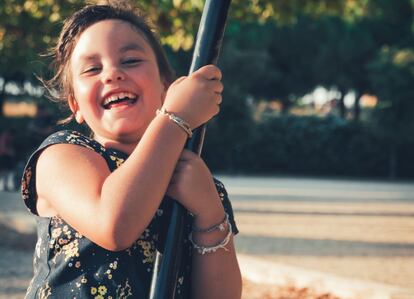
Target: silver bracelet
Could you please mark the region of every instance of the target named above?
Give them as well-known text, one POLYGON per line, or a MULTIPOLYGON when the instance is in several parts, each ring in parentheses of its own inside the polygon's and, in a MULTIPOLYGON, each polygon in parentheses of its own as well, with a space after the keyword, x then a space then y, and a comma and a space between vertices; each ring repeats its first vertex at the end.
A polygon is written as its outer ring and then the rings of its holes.
POLYGON ((205 233, 209 233, 215 231, 213 230, 218 230, 223 232, 225 229, 225 225, 228 224, 229 224, 229 216, 226 212, 224 218, 220 223, 219 223, 212 226, 208 228, 204 229, 199 228, 193 225, 192 227, 192 231, 194 232, 205 233))
POLYGON ((176 124, 183 130, 187 133, 189 139, 190 138, 192 137, 192 131, 190 125, 185 121, 181 118, 174 114, 169 112, 164 108, 160 108, 162 109, 157 109, 156 113, 157 115, 160 114, 160 113, 168 116, 170 120, 171 120, 176 124))
POLYGON ((229 230, 225 238, 219 243, 215 245, 211 246, 202 246, 195 243, 192 237, 192 232, 190 232, 189 237, 190 242, 192 243, 193 247, 199 254, 203 255, 216 252, 219 249, 223 249, 226 251, 230 251, 225 246, 228 244, 231 238, 232 234, 232 227, 230 223, 228 223, 229 230))

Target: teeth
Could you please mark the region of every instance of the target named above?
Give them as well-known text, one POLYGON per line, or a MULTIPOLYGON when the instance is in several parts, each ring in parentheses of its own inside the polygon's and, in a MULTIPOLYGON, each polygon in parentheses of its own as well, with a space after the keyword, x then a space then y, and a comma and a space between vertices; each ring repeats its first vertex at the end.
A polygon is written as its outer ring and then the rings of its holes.
POLYGON ((107 105, 112 102, 115 101, 126 98, 133 99, 137 98, 135 97, 137 96, 133 94, 128 92, 119 92, 121 93, 113 94, 105 99, 102 104, 103 106, 107 105))

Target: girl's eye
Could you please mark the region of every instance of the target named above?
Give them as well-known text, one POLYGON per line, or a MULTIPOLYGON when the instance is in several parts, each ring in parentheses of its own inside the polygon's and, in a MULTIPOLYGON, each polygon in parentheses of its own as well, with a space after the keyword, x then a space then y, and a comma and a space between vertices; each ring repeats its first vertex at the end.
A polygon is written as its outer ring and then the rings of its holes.
POLYGON ((91 66, 86 68, 81 72, 85 74, 86 73, 94 73, 99 71, 100 69, 100 67, 98 66, 91 66))
POLYGON ((143 60, 136 58, 129 58, 124 60, 123 59, 122 64, 127 65, 134 65, 138 64, 143 60))

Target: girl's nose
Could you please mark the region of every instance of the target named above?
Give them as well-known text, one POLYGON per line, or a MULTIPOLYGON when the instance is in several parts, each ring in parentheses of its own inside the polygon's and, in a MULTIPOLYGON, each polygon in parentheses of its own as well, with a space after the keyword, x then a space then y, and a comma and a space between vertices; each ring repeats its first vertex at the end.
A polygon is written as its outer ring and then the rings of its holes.
POLYGON ((113 67, 109 69, 104 73, 104 77, 103 79, 105 83, 110 83, 118 81, 121 81, 125 79, 125 77, 124 73, 120 69, 116 67, 113 67))

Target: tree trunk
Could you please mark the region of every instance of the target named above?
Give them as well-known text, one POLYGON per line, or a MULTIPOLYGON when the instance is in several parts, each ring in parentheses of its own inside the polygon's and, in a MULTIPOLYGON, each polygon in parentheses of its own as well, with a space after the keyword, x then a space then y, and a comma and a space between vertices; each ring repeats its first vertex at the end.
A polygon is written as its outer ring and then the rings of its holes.
POLYGON ((341 95, 339 99, 339 109, 340 117, 343 119, 345 119, 346 115, 346 109, 344 101, 345 93, 345 91, 341 91, 343 90, 340 91, 341 95))
POLYGON ((355 121, 359 122, 360 118, 360 114, 361 110, 360 105, 360 100, 361 96, 360 93, 356 93, 355 95, 354 112, 354 121, 355 121))

